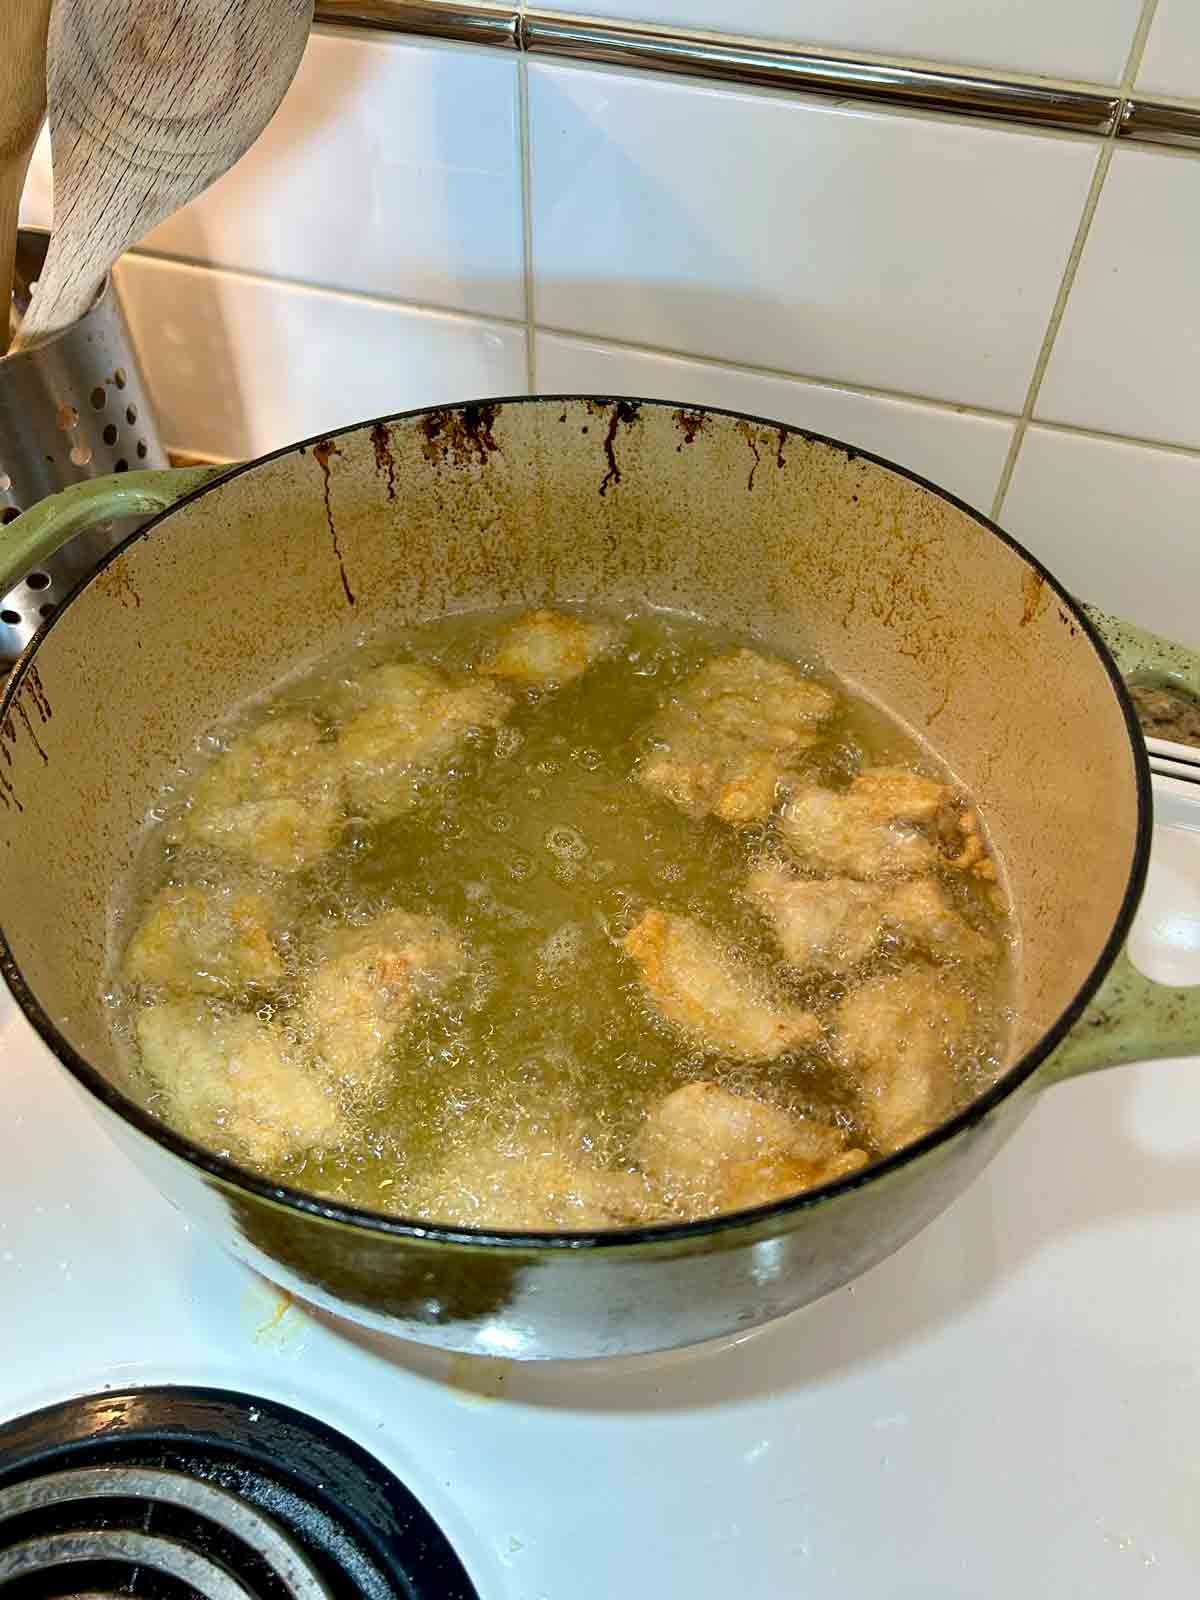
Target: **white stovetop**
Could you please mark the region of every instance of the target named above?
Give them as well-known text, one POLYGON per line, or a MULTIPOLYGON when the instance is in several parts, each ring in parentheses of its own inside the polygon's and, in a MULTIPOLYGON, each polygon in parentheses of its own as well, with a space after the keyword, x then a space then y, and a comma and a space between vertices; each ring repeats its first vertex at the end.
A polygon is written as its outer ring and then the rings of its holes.
MULTIPOLYGON (((0 1419, 90 1389, 168 1381, 226 1385, 287 1401, 350 1433, 392 1467, 440 1521, 487 1600, 608 1600, 617 1595, 739 1600, 1052 1596, 1112 1600, 1193 1595, 1200 1570, 1200 1060, 1160 1063, 1100 1075, 1049 1091, 1000 1158, 943 1219, 856 1285, 743 1341, 630 1364, 536 1369, 464 1362, 389 1341, 293 1306, 194 1232, 119 1156, 0 988, 0 1419)), ((1157 830, 1153 904, 1141 920, 1141 941, 1191 942, 1200 924, 1200 834, 1157 830)))

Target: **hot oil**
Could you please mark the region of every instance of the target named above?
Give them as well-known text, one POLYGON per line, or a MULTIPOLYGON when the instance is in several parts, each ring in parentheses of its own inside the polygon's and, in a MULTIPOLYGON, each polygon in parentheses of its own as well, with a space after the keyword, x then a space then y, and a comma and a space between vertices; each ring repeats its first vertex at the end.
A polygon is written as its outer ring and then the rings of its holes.
MULTIPOLYGON (((449 988, 422 1003, 371 1086, 340 1089, 347 1135, 334 1149, 301 1151, 272 1169, 279 1179, 346 1201, 400 1213, 432 1202, 438 1168, 468 1147, 520 1153, 552 1142, 606 1166, 631 1167, 636 1133, 649 1105, 688 1080, 712 1079, 793 1112, 843 1124, 853 1143, 870 1150, 852 1086, 823 1041, 769 1064, 738 1064, 690 1044, 654 1012, 619 941, 649 906, 694 918, 718 935, 783 998, 826 1014, 847 991, 847 980, 797 973, 780 960, 769 925, 741 893, 750 865, 774 848, 769 823, 739 830, 712 819, 695 820, 632 780, 648 723, 677 686, 711 658, 753 642, 690 618, 643 612, 620 620, 621 643, 572 683, 546 692, 512 687, 515 706, 501 728, 469 735, 428 784, 421 804, 378 826, 351 820, 332 854, 279 886, 288 903, 290 972, 274 992, 234 1000, 297 1030, 298 1000, 321 930, 331 920, 361 922, 394 907, 439 918, 458 934, 466 953, 465 971, 449 988)), ((378 662, 411 659, 462 672, 480 660, 512 612, 447 617, 323 665, 205 742, 206 756, 267 716, 306 711, 332 736, 355 680, 378 662)), ((929 767, 928 753, 878 708, 841 694, 838 716, 803 764, 805 775, 839 785, 865 764, 929 767)), ((182 776, 146 841, 133 902, 140 905, 159 884, 230 872, 220 855, 173 843, 190 784, 182 776)), ((973 981, 978 1025, 954 1065, 958 1102, 993 1077, 1002 1055, 1006 966, 1003 961, 973 981)), ((1007 924, 997 891, 947 872, 945 884, 972 925, 1001 936, 1007 924)), ((852 976, 854 982, 911 961, 911 954, 886 946, 852 976)), ((118 1031, 128 1035, 130 996, 116 1008, 118 1031)))

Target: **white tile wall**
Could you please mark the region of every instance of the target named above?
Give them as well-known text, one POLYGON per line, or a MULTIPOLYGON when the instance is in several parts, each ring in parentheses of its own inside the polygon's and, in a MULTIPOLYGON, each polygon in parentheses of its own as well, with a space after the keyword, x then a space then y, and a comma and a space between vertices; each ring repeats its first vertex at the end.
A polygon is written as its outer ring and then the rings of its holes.
POLYGON ((1003 526, 1032 550, 1077 597, 1200 649, 1200 538, 1200 457, 1034 427, 1027 432, 1000 519, 1003 526))
POLYGON ((525 332, 507 325, 390 305, 357 297, 252 279, 238 274, 131 256, 120 266, 119 287, 155 404, 165 444, 227 459, 252 456, 326 430, 421 405, 524 391, 526 384, 525 332))
POLYGON ((1160 441, 1200 446, 1200 157, 1137 149, 1116 149, 1039 395, 1038 417, 1160 441))
POLYGON ((558 329, 999 409, 1020 409, 1059 285, 1097 155, 1092 143, 680 83, 654 77, 535 65, 530 68, 534 301, 537 322, 558 329))
MULTIPOLYGON (((146 246, 157 252, 329 287, 517 319, 524 315, 521 200, 516 58, 499 51, 469 50, 407 41, 391 34, 314 33, 296 78, 264 135, 223 179, 148 237, 146 246)), ((28 220, 49 224, 51 190, 48 139, 37 150, 26 212, 28 220)))
POLYGON ((1159 0, 1136 82, 1137 91, 1146 95, 1200 99, 1200 7, 1195 0, 1159 0))
MULTIPOLYGON (((223 457, 246 455, 389 410, 526 388, 526 320, 535 324, 535 378, 542 389, 600 389, 727 405, 825 431, 910 466, 986 510, 999 484, 1098 156, 1099 142, 530 60, 532 285, 524 280, 516 57, 359 32, 317 34, 294 87, 264 140, 222 184, 153 237, 156 253, 126 261, 120 280, 170 444, 223 457)), ((1036 424, 1025 433, 1000 517, 1083 596, 1200 645, 1200 543, 1190 536, 1200 517, 1200 158, 1118 146, 1040 391, 1038 418, 1099 430, 1095 439, 1036 424), (1173 441, 1194 451, 1147 448, 1145 440, 1173 441)), ((706 0, 606 0, 603 13, 754 32, 817 44, 1116 82, 1142 0, 904 0, 747 0, 737 9, 706 0)), ((1138 83, 1141 93, 1200 96, 1200 0, 1160 0, 1138 83)), ((27 221, 50 221, 49 153, 42 141, 22 208, 27 221)))
POLYGON ((811 429, 892 459, 931 479, 984 510, 989 510, 1012 438, 1013 422, 814 384, 548 334, 539 334, 535 343, 537 387, 542 392, 605 392, 729 408, 811 429))
MULTIPOLYGON (((558 0, 553 9, 718 31, 758 34, 846 50, 860 50, 1116 83, 1123 69, 1141 9, 1141 0, 743 0, 736 6, 725 0, 558 0)), ((1181 8, 1194 0, 1175 0, 1181 8)))

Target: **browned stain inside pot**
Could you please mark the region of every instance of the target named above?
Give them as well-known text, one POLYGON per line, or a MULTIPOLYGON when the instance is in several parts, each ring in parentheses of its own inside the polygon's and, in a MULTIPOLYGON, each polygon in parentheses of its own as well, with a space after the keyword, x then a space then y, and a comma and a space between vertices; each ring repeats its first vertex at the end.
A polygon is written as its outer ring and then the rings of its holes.
POLYGON ((739 420, 736 425, 738 431, 745 440, 753 458, 752 464, 749 470, 746 485, 747 492, 753 492, 755 477, 761 462, 761 454, 753 425, 743 420, 739 420))
POLYGON ((31 666, 26 673, 21 692, 27 692, 32 700, 42 722, 47 724, 51 719, 53 714, 36 666, 31 666))
POLYGON ((429 413, 419 424, 424 437, 423 452, 427 460, 435 464, 444 464, 450 461, 456 466, 464 466, 474 461, 485 467, 493 454, 501 450, 492 430, 500 409, 494 402, 468 405, 454 410, 444 409, 429 413))
POLYGON ((394 501, 396 497, 396 474, 395 461, 391 448, 391 436, 387 425, 379 421, 370 429, 370 439, 374 452, 377 471, 387 479, 387 494, 389 500, 394 501))
POLYGON ((673 414, 673 419, 682 436, 682 442, 675 448, 680 452, 684 445, 692 445, 704 426, 705 413, 697 410, 693 411, 678 409, 673 414))
POLYGON ((342 587, 348 604, 353 607, 356 603, 356 598, 348 578, 343 553, 341 549, 331 505, 330 457, 342 454, 332 440, 325 439, 313 445, 313 454, 322 472, 323 481, 325 513, 333 549, 338 565, 342 587))
POLYGON ((126 609, 130 608, 141 609, 141 597, 122 563, 118 562, 103 570, 97 577, 95 581, 99 588, 115 596, 126 609))
MULTIPOLYGON (((9 744, 15 744, 16 732, 10 716, 0 727, 0 753, 7 767, 11 768, 13 764, 12 752, 6 747, 5 740, 9 744)), ((11 782, 6 773, 0 771, 0 799, 7 808, 15 807, 18 812, 23 812, 23 807, 17 798, 11 782)))
POLYGON ((1023 608, 1019 626, 1026 627, 1036 618, 1046 601, 1044 577, 1040 573, 1028 568, 1022 575, 1022 594, 1023 608))
POLYGON ((615 444, 619 428, 623 426, 630 428, 636 424, 640 407, 636 401, 599 399, 586 401, 589 412, 601 417, 608 413, 607 427, 603 447, 608 468, 601 480, 599 491, 601 497, 605 496, 610 485, 619 485, 622 477, 621 470, 617 462, 615 444))
POLYGON ((28 733, 29 737, 42 760, 43 764, 48 764, 48 757, 37 737, 32 723, 21 699, 17 698, 13 703, 14 708, 22 720, 28 733))

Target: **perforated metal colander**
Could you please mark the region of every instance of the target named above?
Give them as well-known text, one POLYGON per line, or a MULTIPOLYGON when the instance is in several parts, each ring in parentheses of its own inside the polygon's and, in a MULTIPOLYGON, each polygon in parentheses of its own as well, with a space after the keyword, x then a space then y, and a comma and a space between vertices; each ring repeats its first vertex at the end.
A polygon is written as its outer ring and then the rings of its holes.
MULTIPOLYGON (((75 325, 34 348, 0 359, 0 528, 42 498, 74 482, 112 472, 168 464, 116 292, 107 280, 89 312, 75 325)), ((0 663, 14 661, 39 627, 86 574, 136 523, 111 523, 77 537, 0 599, 0 663)), ((18 238, 13 308, 14 319, 22 314, 45 257, 48 233, 22 229, 18 238)))

